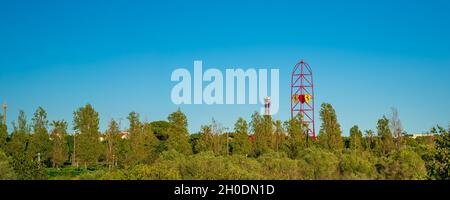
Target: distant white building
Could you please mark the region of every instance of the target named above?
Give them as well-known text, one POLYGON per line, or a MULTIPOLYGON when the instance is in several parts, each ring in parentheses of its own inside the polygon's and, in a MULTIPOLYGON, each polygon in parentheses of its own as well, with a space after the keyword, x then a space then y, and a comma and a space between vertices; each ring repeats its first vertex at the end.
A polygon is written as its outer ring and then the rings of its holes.
MULTIPOLYGON (((124 140, 129 138, 129 132, 125 131, 121 131, 123 132, 119 133, 121 139, 124 140)), ((106 140, 106 136, 107 135, 101 134, 99 138, 99 141, 102 142, 106 140)))
POLYGON ((129 132, 125 131, 123 131, 122 133, 121 131, 120 137, 121 135, 121 139, 128 139, 129 137, 129 132))
POLYGON ((430 133, 426 133, 424 134, 413 134, 412 133, 411 138, 415 139, 421 137, 434 137, 434 134, 430 133))

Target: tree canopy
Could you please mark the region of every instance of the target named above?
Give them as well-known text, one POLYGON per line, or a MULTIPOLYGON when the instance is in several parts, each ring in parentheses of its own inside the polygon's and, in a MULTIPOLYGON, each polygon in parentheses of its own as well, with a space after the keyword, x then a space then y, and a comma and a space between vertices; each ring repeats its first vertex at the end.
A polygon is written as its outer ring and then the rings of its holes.
POLYGON ((99 127, 100 116, 92 105, 88 104, 76 110, 73 115, 73 132, 67 131, 69 124, 63 120, 48 122, 46 111, 40 107, 34 113, 30 126, 24 112, 20 111, 16 122, 12 123, 12 131, 9 135, 5 124, 0 123, 0 179, 17 179, 24 180, 57 179, 143 180, 150 179, 203 179, 207 180, 226 179, 274 179, 303 180, 320 179, 383 180, 387 179, 400 180, 449 180, 450 135, 448 130, 439 126, 430 130, 431 136, 413 138, 404 132, 397 113, 390 119, 383 116, 377 121, 376 130, 361 130, 356 124, 343 136, 336 112, 329 102, 321 105, 320 115, 321 125, 317 141, 312 141, 307 124, 303 123, 300 115, 283 122, 268 115, 263 116, 256 112, 251 115, 248 122, 243 118, 238 118, 231 131, 214 119, 202 126, 200 132, 193 134, 188 133, 188 117, 179 109, 172 113, 164 120, 151 122, 141 121, 139 114, 131 111, 127 118, 130 124, 123 130, 115 119, 110 120, 107 129, 102 132, 99 127))

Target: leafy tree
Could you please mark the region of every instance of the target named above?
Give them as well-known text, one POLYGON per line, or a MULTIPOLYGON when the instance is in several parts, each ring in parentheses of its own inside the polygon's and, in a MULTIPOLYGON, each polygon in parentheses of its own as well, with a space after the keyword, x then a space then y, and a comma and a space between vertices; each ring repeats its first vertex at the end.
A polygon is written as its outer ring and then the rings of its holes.
POLYGON ((128 117, 129 122, 130 124, 128 132, 129 132, 130 150, 128 153, 128 159, 127 164, 130 165, 135 165, 143 162, 146 156, 145 147, 145 137, 143 133, 143 126, 139 119, 139 114, 135 113, 136 112, 131 112, 128 117))
POLYGON ((347 180, 364 180, 376 178, 376 173, 377 173, 374 165, 366 158, 360 154, 350 153, 342 153, 339 159, 339 163, 340 179, 347 180))
POLYGON ((13 157, 13 163, 12 165, 17 175, 17 178, 21 180, 43 180, 47 178, 46 174, 45 173, 45 166, 42 165, 42 163, 30 158, 31 157, 26 154, 22 153, 13 157))
POLYGON ((152 129, 151 123, 144 123, 143 126, 144 145, 144 149, 145 153, 144 163, 151 163, 158 157, 159 149, 158 151, 159 143, 159 142, 152 129))
POLYGON ((272 142, 273 140, 273 147, 276 152, 279 152, 283 143, 285 134, 281 120, 276 120, 274 123, 274 132, 272 142))
POLYGON ((404 137, 403 140, 403 145, 408 148, 420 155, 424 161, 429 161, 430 155, 430 153, 434 151, 435 147, 434 146, 435 142, 433 137, 420 137, 414 138, 408 137, 404 137))
POLYGON ((326 148, 332 150, 342 150, 343 148, 343 141, 341 135, 342 131, 341 130, 340 124, 338 123, 336 114, 334 109, 331 105, 327 103, 323 103, 321 107, 320 113, 320 117, 322 121, 318 139, 321 145, 326 148))
MULTIPOLYGON (((0 120, 0 150, 6 150, 6 146, 8 137, 7 127, 6 124, 3 123, 3 120, 0 120)), ((3 119, 3 115, 1 113, 0 115, 0 119, 3 119)))
POLYGON ((274 150, 273 145, 274 142, 273 141, 274 127, 273 125, 274 123, 271 115, 265 115, 263 116, 262 131, 259 135, 260 135, 259 140, 257 136, 256 142, 260 144, 262 152, 263 153, 267 152, 269 150, 274 150))
POLYGON ((302 115, 299 115, 294 118, 286 122, 285 123, 284 125, 287 131, 288 135, 288 139, 285 145, 285 151, 291 159, 292 158, 297 158, 298 155, 300 150, 306 148, 306 125, 302 123, 301 116, 302 115))
POLYGON ((350 130, 350 148, 354 150, 361 150, 362 148, 362 133, 357 125, 354 125, 350 130))
POLYGON ((183 179, 180 171, 178 167, 176 162, 172 161, 168 161, 158 160, 158 161, 151 165, 139 165, 133 168, 131 173, 133 178, 133 179, 140 180, 181 180, 183 179))
POLYGON ((253 152, 251 153, 255 156, 258 156, 258 151, 256 143, 256 137, 259 135, 256 133, 262 132, 262 128, 261 127, 262 121, 263 121, 261 116, 258 112, 254 112, 251 117, 251 120, 249 124, 250 126, 251 133, 252 133, 251 137, 253 152))
POLYGON ((105 134, 106 138, 106 143, 107 147, 106 150, 106 160, 108 164, 109 168, 116 166, 117 161, 117 157, 119 152, 118 146, 119 147, 118 143, 119 143, 121 139, 119 127, 118 123, 113 119, 114 120, 111 120, 109 124, 108 129, 105 134))
POLYGON ((437 180, 450 180, 450 128, 447 132, 444 128, 438 126, 439 135, 434 127, 432 131, 435 135, 435 151, 430 152, 429 161, 427 165, 428 174, 429 178, 437 180))
POLYGON ((326 149, 322 148, 310 147, 301 152, 299 158, 305 161, 312 169, 312 179, 319 180, 326 180, 337 179, 340 177, 339 172, 339 161, 336 155, 326 149))
POLYGON ((169 150, 162 153, 161 157, 156 160, 153 164, 149 165, 139 165, 133 168, 130 175, 133 179, 142 180, 179 180, 183 179, 182 173, 181 169, 185 166, 186 159, 185 155, 178 152, 173 149, 169 149, 169 150))
POLYGON ((266 115, 262 116, 257 112, 255 112, 252 116, 252 120, 250 124, 251 125, 255 140, 254 141, 254 154, 257 156, 269 152, 269 150, 271 150, 272 143, 273 125, 272 119, 270 115, 266 115))
POLYGON ((262 178, 257 174, 253 172, 261 170, 258 163, 253 160, 253 162, 249 162, 249 161, 246 157, 241 155, 233 156, 216 156, 213 152, 209 151, 210 152, 203 152, 190 157, 184 161, 180 159, 182 166, 180 171, 183 179, 206 180, 226 180, 245 179, 249 179, 262 178), (246 166, 245 168, 240 166, 246 166))
POLYGON ((246 155, 244 156, 250 155, 250 154, 252 150, 251 142, 249 140, 248 128, 248 124, 243 118, 239 118, 236 122, 235 124, 234 131, 235 131, 233 140, 232 144, 233 154, 246 155))
MULTIPOLYGON (((129 155, 131 151, 130 139, 128 138, 129 139, 126 138, 122 139, 120 135, 118 135, 119 139, 113 141, 116 143, 113 143, 113 152, 116 146, 116 154, 110 154, 109 161, 112 161, 113 157, 115 160, 115 162, 111 164, 113 164, 117 166, 125 167, 129 166, 129 162, 130 160, 129 155)), ((115 137, 113 136, 112 136, 113 138, 115 137)), ((108 147, 107 150, 108 152, 108 147)))
POLYGON ((68 157, 68 145, 66 140, 67 136, 67 122, 66 122, 62 120, 60 121, 54 121, 50 124, 53 128, 53 129, 50 136, 51 140, 51 144, 50 155, 52 166, 57 168, 61 166, 64 166, 65 161, 67 161, 68 157))
POLYGON ((32 128, 33 126, 33 133, 30 138, 28 150, 31 155, 34 159, 38 158, 38 161, 48 161, 50 158, 51 145, 50 138, 47 128, 48 126, 47 114, 45 110, 41 107, 39 107, 34 114, 32 128))
POLYGON ((236 121, 234 128, 234 131, 238 133, 244 133, 248 135, 248 124, 246 120, 241 117, 236 121))
POLYGON ((176 151, 185 155, 191 155, 192 153, 192 149, 189 143, 189 134, 187 129, 188 123, 185 114, 178 109, 177 111, 169 115, 168 120, 170 124, 169 128, 168 129, 168 133, 167 146, 169 150, 172 149, 176 151))
POLYGON ((158 142, 158 144, 157 148, 158 152, 162 152, 167 150, 166 139, 167 141, 168 136, 168 132, 170 125, 170 123, 166 121, 155 121, 150 123, 151 126, 154 134, 160 142, 158 142))
POLYGON ((75 161, 76 157, 75 153, 76 149, 74 147, 75 141, 75 134, 67 134, 65 139, 68 149, 68 159, 74 167, 77 163, 75 161))
POLYGON ((301 160, 291 159, 284 153, 273 152, 260 156, 258 160, 263 168, 260 173, 262 174, 264 178, 271 180, 275 179, 280 180, 306 180, 314 178, 313 168, 305 162, 307 161, 301 160))
POLYGON ((191 145, 193 154, 197 154, 201 152, 200 144, 201 142, 201 132, 197 133, 191 134, 189 136, 189 144, 191 145))
POLYGON ((99 158, 102 153, 102 147, 100 142, 99 121, 99 115, 90 104, 83 107, 78 109, 74 114, 74 130, 79 133, 76 137, 77 142, 76 145, 76 155, 77 161, 83 164, 87 169, 87 166, 93 166, 97 164, 99 158))
POLYGON ((365 132, 364 145, 366 150, 371 150, 373 149, 375 144, 374 137, 374 131, 372 130, 365 130, 365 132))
POLYGON ((152 129, 154 133, 154 134, 159 140, 163 141, 167 140, 168 136, 168 132, 167 132, 170 126, 170 123, 166 121, 153 121, 155 122, 151 122, 152 129))
POLYGON ((17 178, 17 176, 14 170, 11 166, 11 164, 12 160, 6 155, 2 149, 0 149, 0 180, 13 180, 17 178))
POLYGON ((381 148, 383 152, 383 153, 387 154, 394 150, 395 146, 394 142, 393 141, 392 134, 389 127, 389 121, 384 115, 382 118, 378 120, 377 128, 378 132, 377 134, 381 139, 381 148))
POLYGON ((199 152, 203 152, 210 151, 214 152, 217 155, 227 155, 227 147, 228 147, 228 152, 229 154, 229 144, 228 142, 228 146, 227 145, 226 137, 229 136, 229 133, 224 133, 225 128, 213 118, 211 124, 207 125, 203 125, 201 128, 200 137, 196 147, 199 152))
POLYGON ((128 117, 130 123, 129 132, 130 135, 126 155, 127 159, 126 160, 126 165, 134 165, 153 162, 157 155, 158 151, 158 140, 155 135, 152 129, 151 123, 144 123, 140 122, 139 118, 139 114, 135 113, 136 112, 131 112, 128 117))
POLYGON ((387 158, 385 170, 386 179, 397 180, 421 180, 426 178, 427 174, 425 163, 418 154, 414 152, 409 149, 402 149, 404 150, 394 152, 387 158))
POLYGON ((17 127, 14 121, 13 124, 13 129, 14 129, 11 135, 11 139, 8 143, 7 146, 8 154, 12 156, 13 158, 17 157, 21 154, 26 154, 30 131, 30 127, 27 124, 26 117, 24 111, 20 111, 19 113, 18 120, 18 125, 17 127))
POLYGON ((197 144, 197 151, 200 152, 210 151, 214 151, 214 147, 215 139, 213 134, 212 131, 211 125, 202 125, 201 128, 200 136, 199 140, 197 144))

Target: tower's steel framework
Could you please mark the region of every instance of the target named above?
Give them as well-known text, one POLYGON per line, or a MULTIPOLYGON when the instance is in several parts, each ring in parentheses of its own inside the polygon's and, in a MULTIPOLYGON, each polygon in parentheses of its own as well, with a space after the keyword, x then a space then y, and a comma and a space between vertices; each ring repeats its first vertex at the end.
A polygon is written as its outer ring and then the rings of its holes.
POLYGON ((306 134, 311 136, 316 141, 315 127, 314 112, 315 105, 314 107, 315 98, 314 93, 313 74, 310 66, 302 59, 299 63, 296 64, 292 73, 291 84, 291 119, 295 118, 298 114, 302 116, 302 123, 307 125, 307 132, 306 134))

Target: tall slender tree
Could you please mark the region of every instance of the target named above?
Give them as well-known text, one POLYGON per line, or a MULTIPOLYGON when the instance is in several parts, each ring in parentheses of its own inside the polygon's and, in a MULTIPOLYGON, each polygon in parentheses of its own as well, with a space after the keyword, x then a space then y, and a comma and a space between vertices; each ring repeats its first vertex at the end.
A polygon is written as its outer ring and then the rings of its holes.
POLYGON ((378 133, 377 133, 381 140, 381 149, 385 155, 389 153, 395 149, 395 144, 394 144, 392 135, 391 131, 389 127, 389 121, 384 115, 382 118, 378 120, 377 127, 377 129, 378 133))
POLYGON ((211 125, 202 125, 201 128, 200 137, 197 146, 197 150, 200 152, 210 151, 214 151, 214 134, 213 136, 211 125))
POLYGON ((274 127, 274 123, 271 115, 264 115, 263 118, 263 131, 261 135, 264 137, 259 137, 263 140, 258 142, 266 143, 263 145, 265 146, 270 150, 274 150, 272 143, 273 145, 274 141, 273 143, 274 127))
POLYGON ((66 140, 67 138, 67 129, 68 123, 63 120, 59 120, 61 121, 54 121, 50 124, 53 128, 50 135, 51 141, 51 146, 50 155, 52 166, 52 167, 60 168, 58 167, 64 166, 65 161, 69 160, 68 159, 68 144, 66 140))
POLYGON ((371 150, 373 149, 375 144, 374 137, 374 131, 372 130, 365 130, 365 149, 367 150, 371 150))
POLYGON ((252 148, 251 144, 249 140, 248 128, 248 124, 247 121, 242 118, 240 118, 236 121, 234 129, 235 132, 232 144, 233 154, 248 155, 250 155, 252 148))
POLYGON ((34 114, 32 128, 33 126, 33 133, 30 138, 30 141, 28 150, 31 156, 36 159, 40 162, 46 161, 50 159, 50 152, 51 148, 50 137, 48 131, 48 125, 47 114, 45 110, 41 107, 39 107, 34 114))
POLYGON ((428 171, 428 175, 430 179, 439 180, 450 180, 450 126, 448 131, 442 127, 438 126, 437 129, 435 128, 432 129, 431 133, 435 134, 435 150, 432 152, 430 152, 430 157, 427 166, 428 171))
POLYGON ((142 163, 145 158, 145 152, 144 145, 145 141, 144 136, 142 130, 142 125, 139 118, 139 114, 135 112, 131 112, 128 117, 129 123, 130 123, 128 133, 129 131, 130 151, 128 157, 128 164, 133 165, 140 163, 142 163))
POLYGON ((144 136, 144 148, 145 154, 144 163, 152 163, 158 156, 159 151, 158 148, 160 144, 158 140, 158 139, 154 133, 151 123, 147 122, 143 123, 143 128, 142 132, 144 136))
POLYGON ((343 147, 343 141, 341 136, 342 132, 340 125, 338 122, 336 114, 334 109, 331 104, 327 103, 323 103, 321 107, 320 113, 320 117, 322 121, 322 122, 319 135, 319 141, 322 145, 324 147, 331 150, 341 150, 343 147))
POLYGON ((29 125, 27 125, 26 115, 22 109, 19 113, 18 120, 18 124, 17 126, 15 122, 13 122, 13 129, 14 129, 11 135, 11 139, 8 143, 7 146, 8 154, 14 157, 15 158, 22 154, 25 155, 26 153, 29 137, 31 131, 29 125))
POLYGON ((289 120, 284 123, 285 128, 287 131, 288 135, 288 139, 286 144, 284 148, 286 152, 289 156, 291 158, 296 158, 299 154, 299 150, 304 149, 306 146, 306 125, 302 123, 301 116, 302 115, 297 115, 296 117, 289 120))
POLYGON ((28 146, 31 129, 27 122, 25 114, 22 110, 21 112, 20 110, 18 118, 18 125, 13 121, 13 132, 11 137, 11 141, 8 142, 7 147, 9 155, 13 158, 12 161, 12 165, 19 179, 24 180, 45 179, 45 172, 44 174, 42 163, 31 157, 33 156, 29 153, 27 148, 28 146))
POLYGON ((144 123, 140 122, 139 116, 140 115, 134 112, 131 112, 128 117, 130 123, 129 132, 130 136, 129 139, 130 145, 130 149, 128 157, 128 163, 132 165, 143 163, 149 163, 153 161, 156 156, 157 141, 156 137, 153 133, 150 123, 144 123))
POLYGON ((252 128, 254 139, 254 153, 257 157, 258 156, 267 152, 271 149, 272 138, 273 130, 273 124, 272 119, 270 115, 261 116, 258 112, 255 112, 252 116, 251 126, 252 128))
MULTIPOLYGON (((8 125, 4 124, 3 120, 0 120, 0 150, 6 151, 6 147, 8 136, 7 126, 8 125)), ((3 115, 1 113, 0 115, 0 119, 3 119, 3 115)))
POLYGON ((74 130, 79 133, 76 137, 76 147, 77 162, 79 162, 85 166, 85 168, 89 166, 93 166, 97 164, 99 158, 102 153, 102 146, 100 142, 99 121, 99 115, 90 104, 88 104, 74 112, 74 130))
POLYGON ((274 123, 274 133, 272 137, 274 142, 273 143, 273 147, 276 152, 280 152, 279 151, 284 140, 285 131, 284 131, 282 122, 280 121, 282 120, 276 120, 274 123))
POLYGON ((118 155, 117 148, 117 143, 119 142, 120 138, 120 132, 118 123, 113 119, 109 122, 108 129, 105 133, 106 145, 107 145, 106 150, 106 160, 109 168, 112 168, 117 163, 116 160, 118 155))
POLYGON ((186 117, 184 113, 179 109, 177 111, 169 115, 168 120, 170 124, 169 128, 168 129, 168 133, 167 146, 169 150, 172 149, 176 151, 185 155, 191 155, 192 153, 192 148, 189 143, 189 135, 187 127, 188 126, 188 122, 186 117))
POLYGON ((350 149, 355 150, 361 150, 362 148, 362 133, 357 125, 354 125, 350 130, 350 149))

